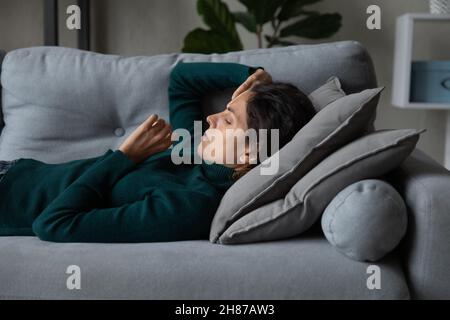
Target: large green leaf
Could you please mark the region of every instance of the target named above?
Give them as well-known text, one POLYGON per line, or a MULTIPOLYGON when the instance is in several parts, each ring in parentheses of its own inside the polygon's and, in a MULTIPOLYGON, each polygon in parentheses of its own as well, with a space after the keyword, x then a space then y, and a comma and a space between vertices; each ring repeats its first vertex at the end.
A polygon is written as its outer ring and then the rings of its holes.
POLYGON ((256 33, 256 23, 255 18, 252 13, 246 12, 234 12, 233 14, 235 18, 236 22, 237 22, 243 25, 249 32, 256 33))
POLYGON ((234 43, 220 33, 214 30, 206 30, 201 28, 197 28, 192 31, 188 33, 184 40, 184 45, 181 52, 190 53, 202 53, 206 54, 215 53, 224 53, 232 51, 239 51, 244 49, 241 45, 234 43))
POLYGON ((308 14, 308 12, 304 10, 304 8, 302 7, 309 5, 322 1, 323 0, 285 0, 277 17, 279 20, 284 21, 302 14, 308 14))
POLYGON ((296 36, 314 39, 326 38, 331 36, 339 30, 342 24, 341 23, 342 18, 340 14, 336 13, 331 14, 323 14, 321 15, 317 14, 309 16, 292 24, 287 26, 280 31, 280 37, 296 36))
POLYGON ((231 40, 235 44, 240 43, 240 39, 238 34, 236 28, 235 20, 233 15, 230 11, 225 3, 220 0, 198 0, 197 5, 197 9, 198 13, 202 16, 205 23, 214 31, 223 35, 231 40))
POLYGON ((255 18, 255 22, 258 24, 264 24, 273 19, 276 12, 278 8, 282 5, 285 0, 239 0, 255 18))

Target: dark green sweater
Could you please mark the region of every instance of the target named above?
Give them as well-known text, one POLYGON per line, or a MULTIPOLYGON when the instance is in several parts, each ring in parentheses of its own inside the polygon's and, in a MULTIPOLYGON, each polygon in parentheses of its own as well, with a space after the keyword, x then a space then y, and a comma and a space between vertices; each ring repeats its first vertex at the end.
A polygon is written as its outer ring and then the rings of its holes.
MULTIPOLYGON (((6 174, 0 184, 0 236, 21 235, 36 235, 43 240, 61 242, 145 242, 207 239, 212 219, 223 195, 233 182, 231 176, 233 170, 219 164, 185 164, 175 165, 170 158, 171 149, 154 155, 137 165, 119 150, 114 151, 110 149, 101 156, 58 164, 47 164, 30 158, 21 158, 6 174)), ((178 63, 170 74, 169 95, 170 120, 173 129, 186 128, 192 133, 194 120, 202 120, 201 99, 208 92, 238 86, 257 69, 243 65, 232 63, 178 63)), ((197 149, 193 145, 192 154, 197 149)))

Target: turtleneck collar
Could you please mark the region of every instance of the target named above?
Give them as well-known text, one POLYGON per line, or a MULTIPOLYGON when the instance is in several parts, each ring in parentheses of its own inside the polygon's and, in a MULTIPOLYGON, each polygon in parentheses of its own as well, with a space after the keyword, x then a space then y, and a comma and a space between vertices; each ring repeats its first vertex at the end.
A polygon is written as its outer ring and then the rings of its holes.
POLYGON ((234 172, 234 169, 223 165, 217 164, 212 164, 202 163, 203 171, 208 180, 210 180, 213 184, 222 189, 227 189, 233 184, 234 180, 232 176, 234 172))

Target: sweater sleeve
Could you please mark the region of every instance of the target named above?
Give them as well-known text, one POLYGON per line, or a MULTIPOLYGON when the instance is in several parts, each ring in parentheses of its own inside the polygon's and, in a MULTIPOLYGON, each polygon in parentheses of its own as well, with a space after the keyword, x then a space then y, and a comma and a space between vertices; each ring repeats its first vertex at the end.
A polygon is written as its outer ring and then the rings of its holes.
POLYGON ((214 207, 212 198, 200 193, 193 195, 194 191, 182 190, 176 192, 169 192, 161 189, 147 195, 141 200, 118 207, 105 207, 107 194, 119 178, 131 170, 135 165, 122 151, 109 152, 106 157, 92 166, 50 203, 34 221, 32 226, 34 234, 42 240, 57 242, 101 242, 105 243, 124 242, 140 242, 171 241, 193 239, 208 236, 211 218, 204 216, 208 214, 208 207, 214 207), (191 202, 192 196, 199 200, 200 205, 191 202), (177 208, 184 208, 181 213, 177 208))
POLYGON ((170 121, 173 129, 183 128, 188 130, 192 135, 194 126, 194 120, 202 121, 202 114, 201 99, 207 93, 213 91, 236 87, 240 86, 244 81, 260 67, 252 67, 237 63, 194 62, 179 62, 171 71, 168 91, 169 97, 169 101, 170 121))

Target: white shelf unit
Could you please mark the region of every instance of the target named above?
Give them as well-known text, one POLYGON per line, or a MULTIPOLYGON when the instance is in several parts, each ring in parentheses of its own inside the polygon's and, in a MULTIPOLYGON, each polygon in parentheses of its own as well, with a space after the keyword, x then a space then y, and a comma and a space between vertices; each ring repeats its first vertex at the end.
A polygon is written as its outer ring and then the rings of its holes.
POLYGON ((425 109, 429 110, 434 109, 441 109, 450 110, 450 104, 432 103, 418 103, 410 101, 411 67, 412 63, 414 34, 414 23, 420 21, 446 21, 450 22, 450 14, 409 13, 398 17, 396 23, 396 34, 395 41, 394 64, 392 98, 392 104, 397 107, 401 108, 420 109, 425 109))
MULTIPOLYGON (((392 104, 397 107, 401 108, 433 110, 447 110, 445 151, 444 162, 445 167, 450 170, 450 104, 438 103, 419 103, 410 101, 411 71, 413 52, 414 30, 414 23, 420 21, 437 22, 441 21, 450 22, 450 14, 413 13, 409 13, 398 17, 396 23, 396 33, 394 59, 393 85, 392 92, 392 104)), ((448 42, 448 39, 443 40, 448 42)))

